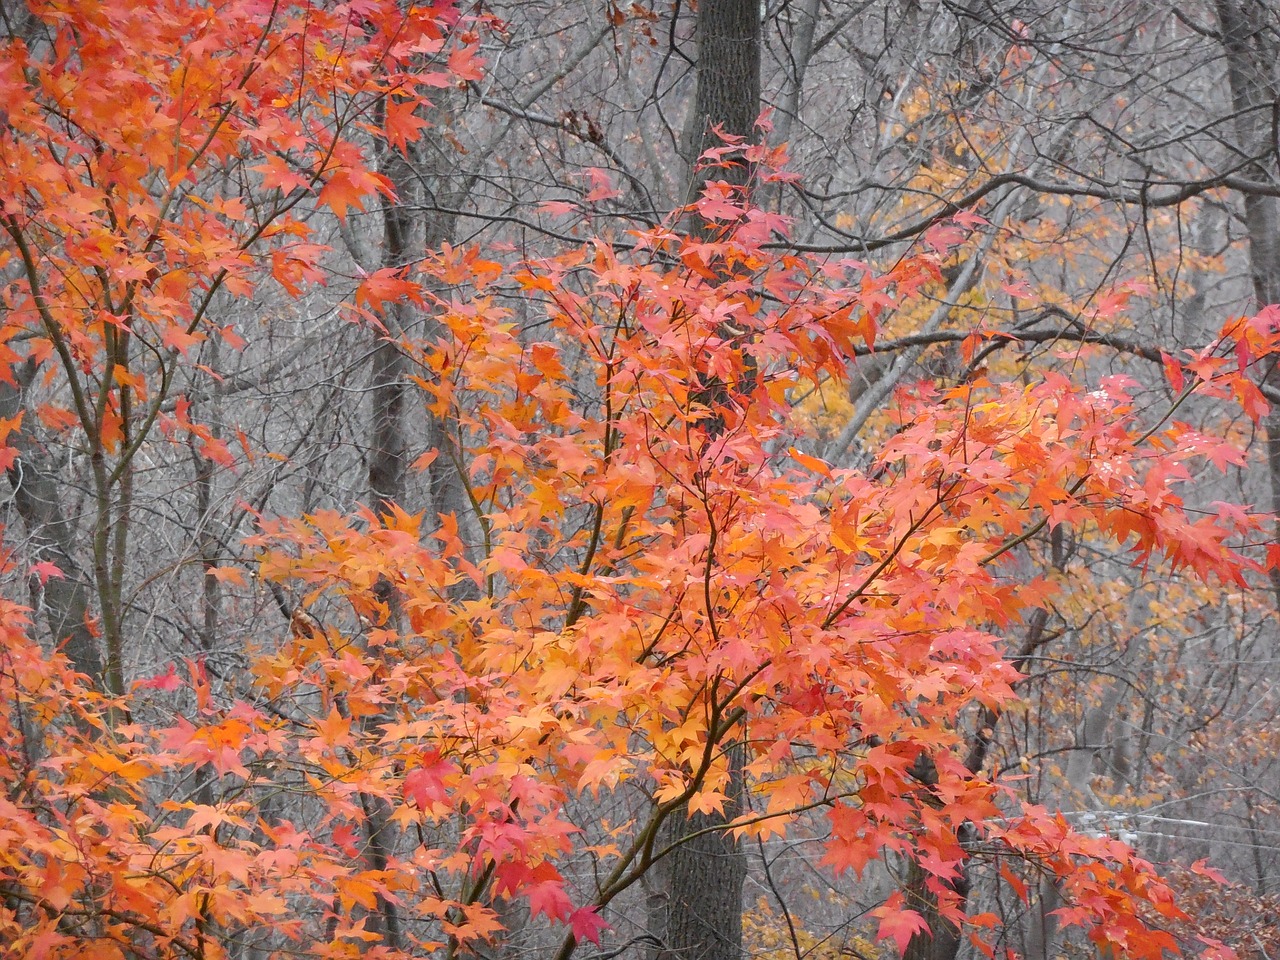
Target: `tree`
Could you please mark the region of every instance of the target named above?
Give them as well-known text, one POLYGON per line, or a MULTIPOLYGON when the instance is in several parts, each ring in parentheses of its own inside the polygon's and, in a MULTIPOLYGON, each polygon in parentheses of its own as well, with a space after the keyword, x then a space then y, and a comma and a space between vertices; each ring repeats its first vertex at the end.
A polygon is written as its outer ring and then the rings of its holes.
MULTIPOLYGON (((44 7, 6 44, 5 229, 12 284, 6 319, 8 337, 35 338, 24 358, 37 367, 49 359, 59 373, 62 405, 46 404, 41 415, 77 429, 85 444, 92 505, 92 582, 102 634, 104 686, 122 694, 126 610, 122 586, 130 533, 137 456, 157 427, 195 436, 206 456, 227 460, 226 446, 186 418, 187 404, 169 407, 183 358, 212 334, 237 343, 235 332, 215 324, 219 295, 247 296, 264 271, 288 291, 320 278, 321 248, 293 212, 312 194, 342 218, 372 191, 390 192, 388 181, 370 169, 352 135, 369 126, 374 105, 402 90, 413 97, 452 81, 449 72, 410 69, 414 55, 442 48, 446 25, 432 14, 401 15, 393 3, 324 15, 307 6, 261 11, 239 8, 225 18, 184 2, 161 6, 64 11, 44 7)), ((33 532, 58 526, 28 511, 33 532)), ((413 125, 387 134, 403 140, 413 125)))
MULTIPOLYGON (((768 197, 789 180, 778 149, 745 141, 716 146, 694 202, 618 240, 603 234, 547 256, 443 245, 415 266, 412 246, 392 236, 385 262, 353 284, 350 314, 378 326, 379 391, 415 398, 450 435, 420 459, 449 459, 471 512, 424 517, 394 501, 407 486, 370 468, 370 510, 259 518, 256 575, 290 620, 286 637, 261 629, 239 672, 196 657, 126 683, 136 612, 124 595, 142 457, 189 449, 209 471, 231 462, 229 439, 191 414, 220 368, 199 369, 201 337, 251 352, 243 333, 212 318, 272 284, 301 297, 345 268, 317 235, 320 209, 342 220, 384 199, 384 225, 394 233, 414 171, 385 175, 419 138, 427 93, 475 76, 474 39, 451 6, 405 12, 397 4, 226 4, 217 11, 176 1, 163 9, 43 5, 11 30, 5 53, 6 356, 15 393, 5 457, 36 558, 7 560, 6 577, 44 580, 55 654, 32 641, 19 606, 5 600, 2 653, 0 931, 16 956, 216 956, 259 951, 397 955, 483 953, 517 906, 560 958, 613 927, 627 946, 627 894, 704 830, 762 839, 821 830, 826 870, 863 874, 875 863, 912 872, 932 914, 994 950, 995 913, 970 909, 957 878, 987 864, 1016 895, 1046 875, 1062 890, 1063 922, 1126 954, 1153 957, 1179 944, 1159 923, 1181 918, 1168 885, 1124 843, 1027 803, 971 750, 1016 700, 1003 634, 1034 634, 1065 587, 1038 573, 1038 534, 1091 536, 1143 565, 1242 590, 1264 565, 1234 547, 1257 535, 1263 520, 1233 506, 1198 517, 1179 498, 1193 465, 1237 463, 1232 444, 1173 419, 1188 405, 1235 400, 1259 417, 1258 371, 1277 351, 1274 311, 1228 322, 1205 349, 1166 361, 1171 399, 1151 419, 1124 376, 1074 381, 1061 372, 972 366, 990 333, 956 338, 969 373, 952 385, 906 388, 863 468, 838 467, 793 446, 793 401, 816 383, 846 384, 850 367, 937 293, 961 244, 986 244, 982 218, 926 216, 922 242, 887 267, 797 252, 788 219, 758 207, 746 183, 716 179, 716 162, 751 167, 768 197), (39 418, 88 463, 92 563, 80 581, 91 593, 52 595, 73 522, 25 471, 40 466, 39 418), (624 816, 582 830, 566 811, 579 798, 600 798, 624 816), (390 315, 409 305, 431 321, 420 336, 390 315)), ((921 905, 889 891, 873 911, 877 935, 903 948, 920 941, 921 905)), ((197 553, 204 582, 252 596, 242 568, 218 561, 220 538, 205 530, 197 553)), ((394 473, 408 454, 378 443, 394 473)), ((273 456, 237 435, 244 458, 273 456)))

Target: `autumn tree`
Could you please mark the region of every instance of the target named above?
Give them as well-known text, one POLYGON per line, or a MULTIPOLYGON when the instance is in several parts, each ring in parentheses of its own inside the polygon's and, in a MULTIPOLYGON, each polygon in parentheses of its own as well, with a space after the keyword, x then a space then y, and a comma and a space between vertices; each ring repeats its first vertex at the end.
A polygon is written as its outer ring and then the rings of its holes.
MULTIPOLYGON (((1110 948, 1152 957, 1190 937, 1167 884, 1108 827, 1083 831, 1040 808, 1010 758, 1022 689, 1046 642, 1123 606, 1127 584, 1152 594, 1125 607, 1138 625, 1199 608, 1166 580, 1244 597, 1265 568, 1250 548, 1265 521, 1225 500, 1205 516, 1188 479, 1241 464, 1235 446, 1184 418, 1239 407, 1257 422, 1276 339, 1272 312, 1201 326, 1162 353, 1123 326, 1142 289, 1029 258, 1055 235, 1082 261, 1121 246, 1112 209, 1166 209, 1227 183, 1218 177, 1114 198, 1095 182, 1040 178, 1077 167, 1080 124, 1008 137, 1007 111, 1035 101, 1083 33, 1049 35, 1054 16, 1006 19, 989 5, 878 5, 866 18, 799 3, 760 23, 757 5, 703 3, 668 22, 639 5, 584 22, 549 85, 526 86, 547 38, 516 47, 503 17, 469 21, 450 5, 234 3, 216 11, 178 1, 161 6, 41 4, 8 15, 4 55, 6 464, 13 493, 4 641, 2 925, 15 955, 226 955, 241 952, 485 953, 527 915, 529 942, 568 958, 585 941, 697 953, 708 932, 647 934, 634 891, 694 849, 796 838, 820 844, 823 875, 861 878, 875 936, 911 952, 929 943, 1007 945, 995 897, 1061 896, 1061 921, 1110 948), (711 148, 691 179, 664 192, 661 149, 556 85, 580 62, 638 63, 627 80, 656 83, 685 39, 707 48, 737 25, 736 50, 779 64, 781 123, 810 159, 802 111, 831 111, 821 57, 854 63, 881 90, 858 106, 868 165, 797 182, 744 103, 701 55, 687 122, 671 125, 670 158, 711 148), (251 645, 231 664, 170 653, 155 671, 136 663, 156 611, 138 601, 172 564, 202 584, 197 652, 209 654, 236 615, 251 645), (186 460, 200 519, 174 555, 137 517, 165 502, 146 485, 186 460), (885 30, 884 57, 856 56, 893 14, 944 24, 954 57, 933 59, 885 30), (531 184, 504 137, 515 126, 574 142, 531 184), (1075 558, 1086 548, 1122 583, 1099 600, 1075 558), (834 208, 853 174, 887 178, 852 214, 834 208), (858 402, 819 443, 804 427, 844 393, 858 402), (259 390, 260 431, 234 430, 226 410, 259 390), (350 370, 369 365, 370 406, 343 406, 350 370), (45 617, 46 647, 26 636, 20 594, 45 617), (1142 384, 1104 359, 1128 354, 1159 373, 1142 384), (462 241, 459 221, 510 231, 479 247, 462 241), (1059 195, 1089 208, 1057 218, 1038 204, 1059 195), (304 329, 343 301, 342 320, 321 324, 327 351, 304 329), (221 494, 239 519, 222 529, 211 520, 221 494), (301 490, 293 517, 277 493, 286 480, 301 490), (608 814, 574 824, 574 804, 608 814), (287 626, 252 616, 266 602, 287 626), (265 388, 288 380, 292 404, 265 388)), ((669 913, 702 921, 698 897, 719 880, 676 868, 669 913)), ((736 956, 736 892, 727 884, 720 945, 736 956)), ((640 130, 672 104, 656 94, 636 108, 640 130)), ((1031 688, 1038 706, 1068 714, 1048 685, 1031 688)))

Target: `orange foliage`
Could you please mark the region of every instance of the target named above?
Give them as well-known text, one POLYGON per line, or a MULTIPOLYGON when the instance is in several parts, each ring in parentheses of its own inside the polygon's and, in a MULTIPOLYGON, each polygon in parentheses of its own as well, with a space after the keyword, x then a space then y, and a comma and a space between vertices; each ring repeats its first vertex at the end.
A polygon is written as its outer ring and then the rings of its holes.
MULTIPOLYGON (((676 809, 719 810, 729 784, 728 742, 746 743, 750 811, 732 826, 743 835, 785 834, 804 812, 825 809, 831 827, 823 862, 842 872, 894 855, 916 859, 935 880, 942 915, 964 920, 947 880, 970 855, 960 830, 974 824, 986 848, 1021 858, 1060 880, 1064 920, 1126 957, 1157 958, 1177 944, 1158 924, 1183 918, 1169 886, 1119 839, 1085 835, 962 764, 961 716, 976 703, 998 710, 1015 698, 998 628, 1027 618, 1052 589, 1014 563, 1019 547, 1044 526, 1093 525, 1146 564, 1171 564, 1207 581, 1241 582, 1259 566, 1231 547, 1261 522, 1240 510, 1192 520, 1177 493, 1192 460, 1230 461, 1235 454, 1169 418, 1147 428, 1118 377, 1091 391, 1057 375, 1027 385, 977 378, 950 391, 905 395, 895 434, 865 471, 783 456, 791 389, 844 374, 857 349, 875 341, 878 319, 912 301, 965 231, 934 235, 936 249, 901 258, 889 273, 777 253, 764 245, 788 225, 715 182, 695 207, 715 220, 714 235, 679 236, 680 211, 621 255, 605 242, 508 268, 470 250, 445 250, 416 273, 378 271, 355 296, 361 310, 408 296, 434 314, 440 337, 402 345, 419 366, 425 402, 451 424, 483 543, 466 543, 455 516, 430 525, 405 512, 273 520, 256 539, 263 578, 304 586, 312 606, 253 658, 251 696, 215 699, 201 663, 185 664, 110 699, 27 640, 20 609, 0 609, 0 938, 15 957, 226 956, 253 931, 270 930, 269 950, 337 956, 369 939, 378 905, 393 901, 408 919, 398 956, 462 949, 502 936, 501 909, 513 900, 564 929, 563 955, 600 933, 608 905, 654 864, 656 823, 676 809), (646 800, 606 846, 588 846, 565 813, 566 803, 626 784, 646 800), (542 315, 538 342, 520 332, 499 297, 517 293, 542 315), (180 693, 196 707, 159 724, 128 722, 180 693), (598 883, 584 894, 567 881, 572 856, 593 860, 598 883), (368 830, 378 810, 394 855, 374 863, 368 830), (926 791, 913 771, 924 755, 938 778, 926 791)), ((88 392, 75 398, 80 428, 107 445, 104 416, 130 380, 104 374, 121 336, 139 336, 161 357, 147 402, 163 397, 163 373, 200 335, 210 292, 248 293, 264 268, 289 292, 324 277, 320 251, 290 211, 309 194, 340 217, 388 188, 352 138, 380 97, 415 98, 450 75, 412 66, 441 49, 451 10, 400 17, 397 3, 202 5, 170 0, 163 11, 127 3, 40 6, 58 41, 39 54, 12 42, 0 58, 8 126, 0 138, 0 205, 27 278, 9 289, 6 322, 66 351, 88 392), (253 155, 243 198, 206 192, 206 176, 253 155)), ((1183 391, 1224 396, 1261 415, 1250 369, 1278 346, 1266 315, 1230 326, 1209 350, 1169 362, 1183 391)), ((905 944, 920 919, 895 898, 875 910, 884 934, 905 944)), ((422 130, 395 100, 383 134, 400 145, 422 130)), ((769 177, 766 151, 746 146, 746 158, 769 177)), ((466 54, 449 58, 459 76, 476 68, 466 54)))

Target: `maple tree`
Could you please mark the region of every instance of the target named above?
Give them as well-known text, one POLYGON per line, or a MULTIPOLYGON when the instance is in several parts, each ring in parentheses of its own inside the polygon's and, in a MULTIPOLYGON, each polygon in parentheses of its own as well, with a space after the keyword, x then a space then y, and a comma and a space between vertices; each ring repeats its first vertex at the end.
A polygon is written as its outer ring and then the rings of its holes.
MULTIPOLYGON (((1210 339, 1226 303, 1267 305, 1273 269, 1248 269, 1236 224, 1248 223, 1252 250, 1269 257, 1274 229, 1260 227, 1275 194, 1275 152, 1262 128, 1271 88, 1274 4, 1248 1, 1183 5, 1135 4, 1102 16, 1052 3, 877 5, 842 31, 838 15, 818 5, 791 5, 792 43, 783 37, 765 56, 812 56, 807 95, 792 102, 800 168, 807 173, 796 210, 809 249, 854 253, 896 243, 954 208, 976 202, 998 232, 976 235, 946 272, 947 288, 896 314, 849 384, 817 384, 799 410, 811 436, 803 448, 838 462, 863 462, 890 428, 883 411, 893 386, 920 376, 947 381, 981 366, 994 378, 1035 376, 1070 365, 1071 376, 1093 381, 1122 369, 1140 382, 1136 402, 1164 408, 1169 389, 1151 365, 1210 339), (851 99, 857 123, 833 124, 851 99), (817 20, 816 45, 804 36, 807 16, 817 20), (824 42, 848 55, 841 61, 819 53, 824 42)), ((1274 604, 1252 589, 1211 590, 1183 577, 1138 577, 1120 554, 1085 530, 1059 530, 1027 543, 1028 559, 1067 589, 1025 626, 1006 632, 1027 676, 1018 688, 1030 705, 1004 714, 990 741, 975 735, 971 755, 1025 777, 1019 792, 1086 822, 1122 824, 1149 857, 1204 856, 1267 892, 1276 848, 1263 815, 1275 788, 1255 743, 1269 738, 1275 710, 1257 665, 1275 659, 1274 604)), ((1214 512, 1222 499, 1270 505, 1264 447, 1256 422, 1192 401, 1179 414, 1249 449, 1248 465, 1224 477, 1198 470, 1189 485, 1192 510, 1214 512)), ((1020 947, 1032 956, 1071 948, 1034 932, 1038 915, 1055 907, 1048 897, 1031 906, 1020 947)), ((794 909, 838 929, 871 900, 844 886, 854 905, 839 919, 797 896, 794 909)), ((995 879, 980 868, 961 880, 976 904, 1001 902, 995 879)), ((955 958, 934 930, 918 957, 955 958)), ((1259 388, 1276 399, 1264 375, 1259 388)))
MULTIPOLYGON (((792 402, 813 383, 836 381, 941 279, 951 251, 985 226, 974 214, 940 222, 889 268, 786 250, 787 219, 754 206, 749 189, 716 177, 719 163, 746 162, 761 184, 785 182, 782 150, 732 141, 707 153, 703 195, 652 228, 513 263, 477 248, 443 247, 412 268, 386 266, 362 278, 349 309, 373 325, 390 303, 412 303, 434 320, 434 334, 399 340, 425 405, 450 436, 420 460, 454 459, 472 514, 426 518, 405 507, 260 520, 257 577, 302 597, 286 637, 261 636, 244 677, 218 686, 198 658, 126 684, 128 632, 120 583, 129 554, 129 496, 139 456, 150 443, 192 443, 213 463, 231 457, 173 386, 203 337, 240 338, 216 321, 218 297, 245 298, 270 281, 294 296, 328 277, 325 248, 300 213, 325 206, 340 220, 392 190, 370 163, 375 139, 403 151, 424 132, 424 97, 479 70, 464 23, 450 5, 410 11, 376 0, 332 7, 244 1, 213 8, 174 0, 166 6, 33 4, 39 27, 4 47, 3 188, 6 382, 54 399, 5 424, 13 464, 32 416, 79 439, 92 463, 94 601, 61 656, 34 643, 22 608, 4 600, 0 654, 0 935, 14 956, 224 956, 250 949, 326 956, 460 954, 501 938, 517 908, 546 923, 561 958, 602 937, 615 909, 662 858, 665 819, 725 808, 733 748, 744 751, 745 810, 728 828, 762 840, 824 824, 824 866, 860 874, 876 861, 916 865, 935 911, 994 954, 996 914, 971 911, 952 882, 971 860, 994 864, 1017 896, 1045 875, 1062 895, 1061 922, 1082 927, 1100 947, 1143 958, 1184 947, 1173 888, 1116 836, 1083 833, 965 760, 973 724, 991 724, 1017 701, 1005 637, 1066 589, 1038 572, 1027 551, 1042 530, 1082 530, 1127 551, 1136 564, 1240 588, 1270 565, 1236 549, 1261 533, 1263 519, 1225 504, 1215 515, 1190 516, 1179 492, 1194 465, 1239 463, 1236 447, 1176 419, 1191 401, 1237 402, 1255 420, 1266 412, 1257 373, 1277 351, 1276 310, 1229 321, 1207 347, 1164 358, 1172 400, 1152 418, 1122 375, 1091 384, 1049 371, 1024 381, 990 369, 943 389, 923 383, 901 393, 881 446, 864 469, 838 468, 793 446, 792 402), (625 816, 582 827, 571 808, 589 797, 614 799, 625 816)), ((927 920, 897 891, 872 911, 875 935, 905 950, 927 920)), ((210 573, 234 585, 246 577, 230 566, 210 573)), ((29 571, 53 581, 67 576, 56 564, 29 571)))
MULTIPOLYGON (((138 454, 156 431, 193 437, 200 455, 226 465, 232 459, 225 443, 189 416, 190 400, 172 398, 175 374, 194 346, 212 336, 242 344, 234 328, 217 323, 218 296, 248 297, 266 275, 291 294, 325 278, 320 266, 325 250, 294 212, 310 196, 340 217, 391 187, 372 167, 358 137, 374 128, 375 107, 390 100, 375 130, 395 145, 418 133, 421 122, 401 106, 474 71, 464 44, 437 63, 457 16, 446 8, 403 14, 394 3, 357 4, 325 10, 309 4, 238 4, 222 10, 178 1, 164 4, 36 5, 27 35, 10 37, 3 61, 5 262, 21 277, 8 288, 4 328, 6 383, 28 386, 57 370, 60 396, 37 411, 52 428, 79 431, 89 451, 94 516, 92 575, 105 654, 100 663, 108 690, 123 693, 124 613, 121 580, 128 550, 130 504, 138 454), (26 350, 13 350, 12 343, 31 338, 26 350)), ((96 675, 94 643, 80 635, 70 651, 81 669, 96 675)))

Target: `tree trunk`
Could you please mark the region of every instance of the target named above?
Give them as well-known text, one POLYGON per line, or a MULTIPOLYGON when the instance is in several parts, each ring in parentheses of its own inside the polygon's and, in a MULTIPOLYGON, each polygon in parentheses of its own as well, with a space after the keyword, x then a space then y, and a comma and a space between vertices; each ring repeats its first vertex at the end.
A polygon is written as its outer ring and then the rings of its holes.
MULTIPOLYGON (((904 954, 904 960, 955 960, 961 941, 959 928, 940 913, 939 896, 928 884, 931 874, 913 858, 907 863, 907 876, 903 886, 908 906, 921 915, 929 930, 912 935, 904 954)), ((914 764, 913 775, 922 785, 921 790, 931 791, 938 781, 936 763, 928 753, 921 753, 914 764)), ((948 881, 941 880, 959 899, 962 904, 966 902, 970 891, 970 881, 966 867, 962 864, 956 877, 948 881)))
MULTIPOLYGON (((1235 114, 1235 130, 1240 154, 1251 159, 1241 172, 1250 179, 1263 183, 1275 183, 1277 176, 1277 121, 1280 117, 1280 89, 1275 73, 1280 47, 1277 36, 1280 25, 1263 0, 1216 0, 1221 40, 1226 54, 1227 73, 1235 114)), ((1244 198, 1245 223, 1248 234, 1251 275, 1258 308, 1280 302, 1280 198, 1247 193, 1244 198)), ((1273 512, 1280 516, 1280 410, 1274 409, 1264 420, 1267 436, 1266 450, 1273 512)), ((1270 574, 1276 607, 1280 610, 1280 569, 1271 569, 1270 574)), ((1266 375, 1267 385, 1280 390, 1280 369, 1273 365, 1266 375)))
MULTIPOLYGON (((741 743, 729 744, 731 780, 723 813, 690 815, 679 809, 666 820, 664 841, 675 848, 660 866, 657 883, 661 889, 650 900, 649 930, 664 947, 657 953, 665 960, 742 960, 742 900, 747 868, 740 842, 723 827, 742 812, 745 758, 741 743)), ((707 179, 722 179, 745 186, 751 173, 744 165, 698 171, 697 159, 704 150, 719 145, 716 128, 731 136, 752 140, 760 107, 761 22, 759 0, 701 0, 697 12, 696 35, 698 50, 695 103, 686 128, 686 157, 690 164, 689 200, 696 199, 707 179)), ((706 393, 723 392, 723 385, 707 384, 706 393)), ((713 432, 722 426, 715 421, 706 425, 713 432)))
MULTIPOLYGON (((62 648, 76 670, 97 683, 102 683, 104 666, 100 646, 89 625, 91 586, 76 560, 75 525, 67 515, 59 493, 59 480, 45 467, 39 447, 24 433, 18 433, 8 441, 20 454, 7 471, 15 508, 25 524, 32 560, 52 563, 63 575, 32 579, 33 609, 45 619, 54 645, 62 648)), ((20 386, 0 382, 0 418, 13 419, 23 408, 20 386)))
POLYGON ((741 960, 743 955, 742 898, 747 871, 746 857, 738 840, 723 827, 743 812, 743 750, 741 744, 729 745, 732 776, 724 809, 720 814, 698 813, 688 817, 686 809, 674 811, 664 825, 664 844, 675 845, 670 855, 657 863, 654 878, 656 890, 650 897, 649 933, 663 946, 652 954, 661 960, 741 960))
MULTIPOLYGON (((393 505, 406 506, 409 455, 405 421, 410 411, 409 368, 399 341, 415 332, 411 308, 405 303, 391 303, 383 313, 384 330, 378 331, 371 359, 370 384, 371 412, 367 470, 369 497, 376 512, 388 511, 393 505)), ((402 269, 453 236, 456 217, 432 209, 437 199, 432 192, 443 193, 450 171, 430 170, 415 154, 403 155, 386 143, 381 145, 381 169, 393 185, 395 197, 382 199, 383 230, 380 266, 402 269)), ((432 418, 426 432, 428 444, 441 452, 431 472, 432 508, 427 515, 455 514, 461 522, 470 505, 464 505, 455 464, 450 456, 447 427, 432 418)), ((389 805, 381 798, 360 794, 365 816, 366 860, 372 870, 386 870, 399 833, 391 822, 389 805)), ((369 926, 391 949, 403 949, 403 923, 395 903, 379 894, 377 912, 371 916, 369 926)), ((379 598, 386 606, 388 619, 399 619, 398 599, 387 581, 379 583, 379 598)))
POLYGON ((760 109, 761 83, 761 39, 760 4, 755 0, 702 0, 698 6, 695 33, 698 52, 694 106, 685 126, 683 152, 690 169, 688 201, 696 200, 708 178, 744 183, 749 172, 742 166, 701 171, 697 169, 698 158, 704 151, 721 145, 715 131, 717 127, 732 136, 752 139, 760 109))

